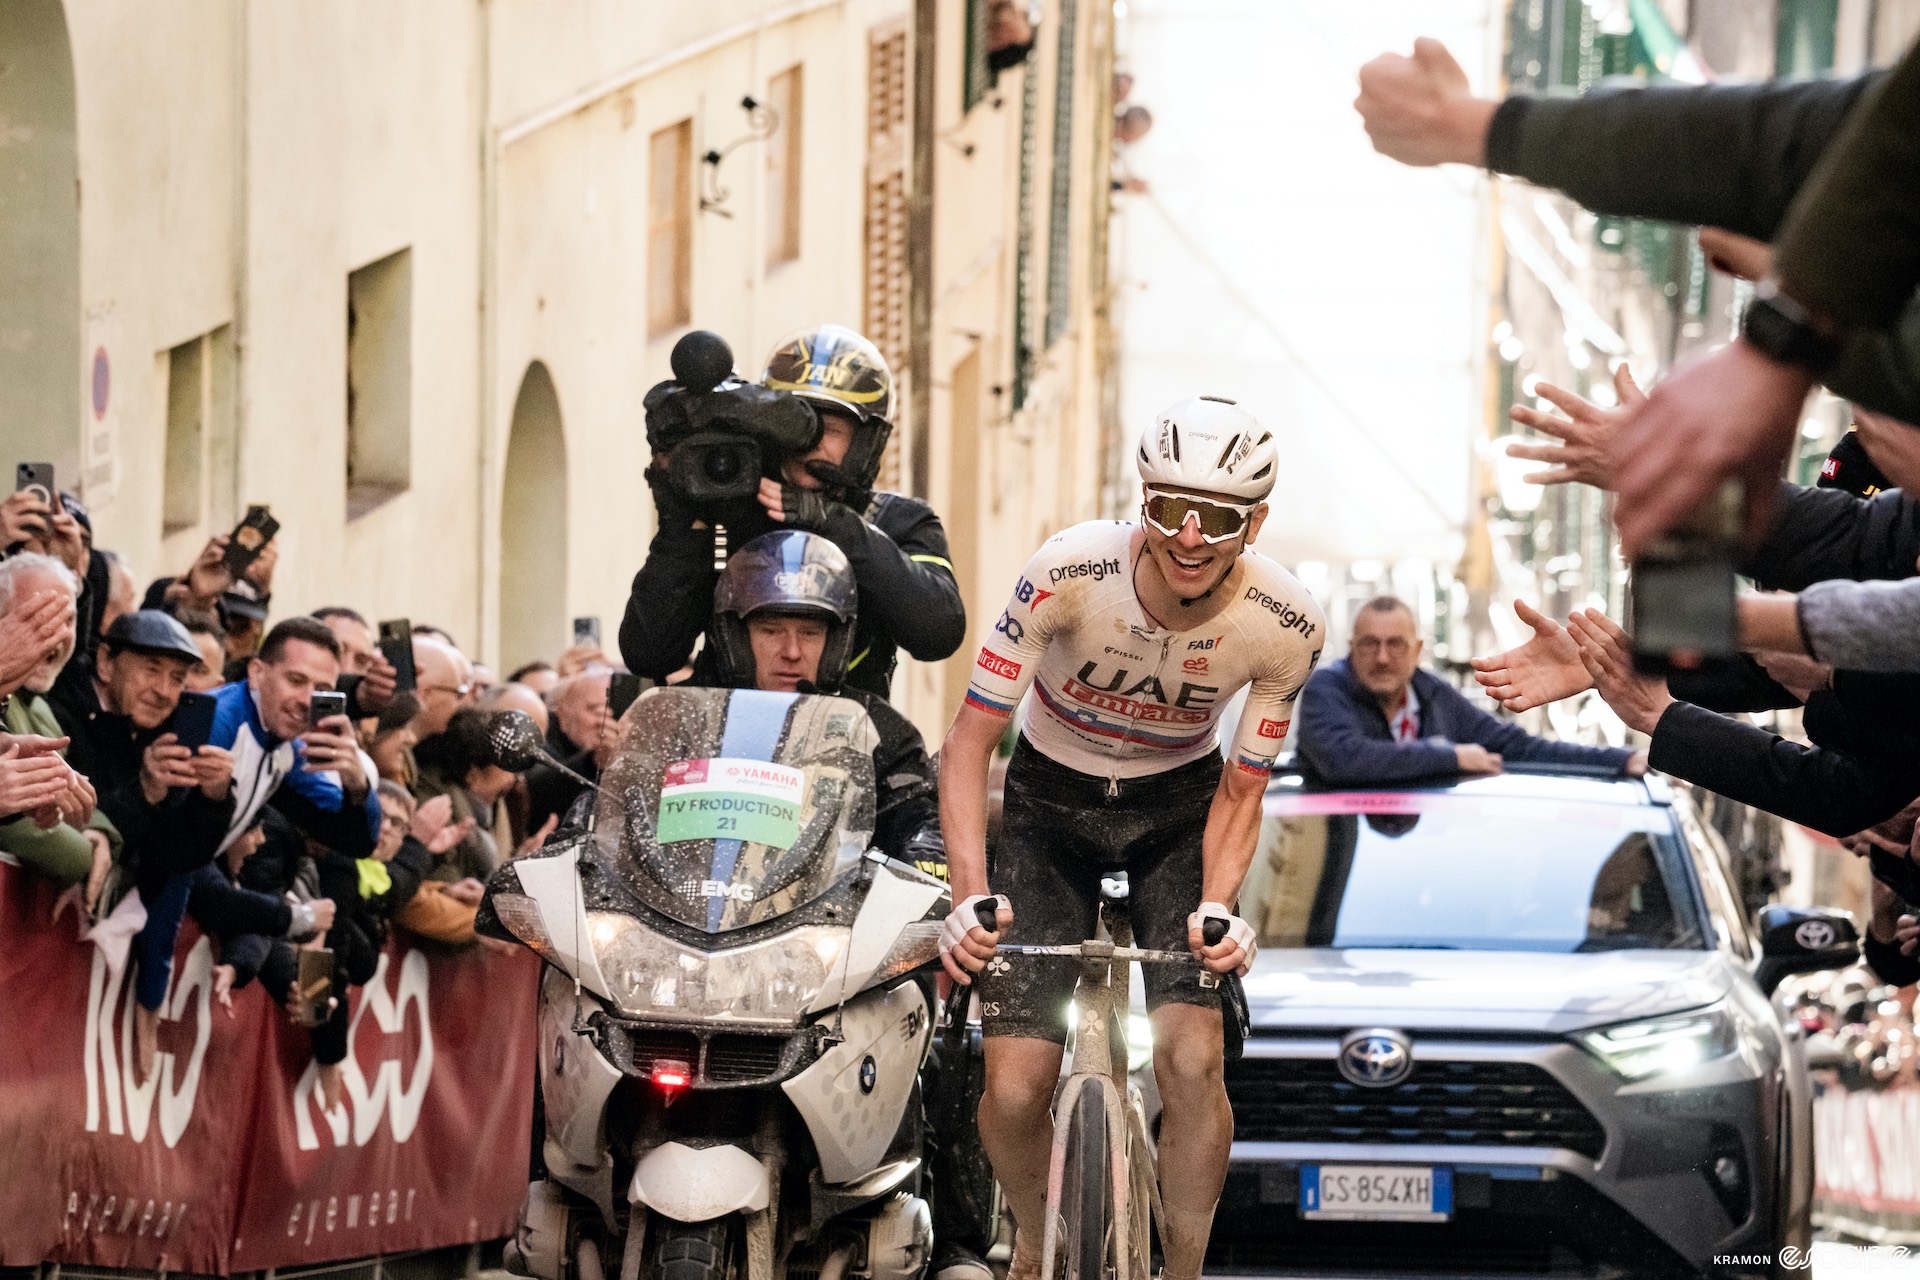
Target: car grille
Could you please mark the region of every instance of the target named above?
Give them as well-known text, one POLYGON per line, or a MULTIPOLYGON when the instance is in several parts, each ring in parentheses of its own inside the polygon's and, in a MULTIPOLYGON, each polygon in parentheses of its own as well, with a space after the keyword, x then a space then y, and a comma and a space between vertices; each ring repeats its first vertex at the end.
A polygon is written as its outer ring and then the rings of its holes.
POLYGON ((1417 1060, 1409 1079, 1389 1088, 1365 1088, 1348 1082, 1329 1059, 1248 1058, 1227 1067, 1227 1086, 1233 1108, 1236 1140, 1297 1143, 1482 1145, 1566 1148, 1597 1159, 1605 1143, 1604 1131, 1593 1115, 1547 1071, 1528 1063, 1417 1060))

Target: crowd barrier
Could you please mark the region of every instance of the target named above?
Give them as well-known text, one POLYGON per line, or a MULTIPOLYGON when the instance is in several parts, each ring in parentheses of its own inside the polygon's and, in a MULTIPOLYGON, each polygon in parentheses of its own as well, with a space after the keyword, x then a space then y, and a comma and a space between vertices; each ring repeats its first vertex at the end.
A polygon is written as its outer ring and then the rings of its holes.
POLYGON ((1847 1236, 1883 1244, 1920 1245, 1920 1086, 1853 1089, 1833 1080, 1823 1083, 1815 1100, 1815 1215, 1817 1224, 1847 1236))
POLYGON ((353 991, 345 1100, 331 1113, 324 1111, 308 1040, 254 983, 236 994, 231 1015, 211 999, 213 948, 189 923, 181 935, 153 1068, 143 1079, 134 1054, 131 975, 112 973, 100 950, 78 940, 72 914, 52 922, 53 887, 15 866, 0 864, 0 1265, 60 1264, 224 1275, 457 1245, 510 1235, 526 1187, 534 1073, 536 958, 475 947, 452 955, 394 930, 371 983, 353 991))

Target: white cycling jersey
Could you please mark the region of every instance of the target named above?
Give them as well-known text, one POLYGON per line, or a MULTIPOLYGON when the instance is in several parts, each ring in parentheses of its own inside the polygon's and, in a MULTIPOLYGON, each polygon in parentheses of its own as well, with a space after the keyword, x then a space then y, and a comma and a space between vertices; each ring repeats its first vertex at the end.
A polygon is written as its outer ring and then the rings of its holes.
POLYGON ((1242 686, 1251 686, 1230 757, 1238 767, 1261 774, 1269 770, 1290 725, 1293 702, 1319 659, 1326 624, 1320 607, 1294 577, 1278 564, 1250 550, 1242 555, 1219 588, 1231 601, 1210 620, 1187 630, 1165 630, 1148 617, 1133 588, 1135 523, 1095 520, 1055 534, 1031 559, 1008 604, 977 656, 966 701, 994 715, 1009 716, 1031 684, 1035 694, 1020 728, 1035 748, 1057 762, 1090 775, 1129 778, 1164 772, 1217 750, 1218 726, 1227 703, 1242 686))

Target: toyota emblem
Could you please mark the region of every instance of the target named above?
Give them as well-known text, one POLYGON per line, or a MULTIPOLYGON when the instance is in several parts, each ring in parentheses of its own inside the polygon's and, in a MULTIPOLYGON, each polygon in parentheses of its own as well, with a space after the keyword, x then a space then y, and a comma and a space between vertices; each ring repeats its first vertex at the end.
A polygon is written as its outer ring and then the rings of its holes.
POLYGON ((1336 1063, 1341 1075, 1353 1084, 1370 1088, 1387 1088, 1400 1084, 1411 1074, 1413 1067, 1412 1046, 1407 1036, 1399 1031, 1381 1028, 1369 1028, 1351 1031, 1341 1041, 1336 1063))
POLYGON ((1834 928, 1829 922, 1818 919, 1809 919, 1798 925, 1794 934, 1795 940, 1803 949, 1815 952, 1827 950, 1833 946, 1836 934, 1834 928))

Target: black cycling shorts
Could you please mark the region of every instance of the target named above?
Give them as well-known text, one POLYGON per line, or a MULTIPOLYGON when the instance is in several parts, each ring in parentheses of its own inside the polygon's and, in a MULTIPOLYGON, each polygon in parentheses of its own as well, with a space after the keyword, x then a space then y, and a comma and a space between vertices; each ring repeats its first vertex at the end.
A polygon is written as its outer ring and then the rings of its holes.
MULTIPOLYGON (((1167 772, 1118 781, 1118 795, 1108 796, 1108 779, 1080 773, 1045 756, 1020 737, 1006 775, 1001 831, 988 857, 990 887, 1010 900, 1016 917, 1004 942, 1032 945, 1069 945, 1095 936, 1102 872, 1122 868, 1128 872, 1130 917, 1137 947, 1186 952, 1189 916, 1202 901, 1202 841, 1223 761, 1213 754, 1167 772)), ((1067 1041, 1066 1011, 1077 984, 1080 962, 1071 958, 996 956, 978 980, 984 1034, 1067 1041)), ((1218 992, 1199 986, 1199 966, 1142 965, 1148 1009, 1170 1002, 1218 1008, 1218 992)))

